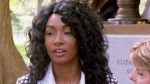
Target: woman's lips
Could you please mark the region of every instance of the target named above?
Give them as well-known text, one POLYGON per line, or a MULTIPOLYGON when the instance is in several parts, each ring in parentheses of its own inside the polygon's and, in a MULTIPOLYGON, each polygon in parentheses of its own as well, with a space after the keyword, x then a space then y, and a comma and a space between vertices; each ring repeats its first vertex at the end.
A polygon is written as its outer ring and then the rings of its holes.
POLYGON ((67 50, 61 49, 56 49, 53 51, 56 56, 61 57, 65 55, 66 51, 67 50))

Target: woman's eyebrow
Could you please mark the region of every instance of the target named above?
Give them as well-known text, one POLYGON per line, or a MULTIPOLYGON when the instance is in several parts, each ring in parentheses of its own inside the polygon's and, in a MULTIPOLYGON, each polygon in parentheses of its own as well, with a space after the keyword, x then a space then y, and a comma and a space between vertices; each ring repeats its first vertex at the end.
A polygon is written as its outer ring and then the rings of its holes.
POLYGON ((70 26, 67 25, 63 25, 63 28, 68 27, 70 26))
POLYGON ((50 25, 46 25, 46 28, 56 28, 54 26, 50 25))
MULTIPOLYGON (((46 25, 46 28, 55 28, 55 26, 50 25, 46 25)), ((62 28, 68 28, 70 26, 66 25, 63 25, 62 28)))

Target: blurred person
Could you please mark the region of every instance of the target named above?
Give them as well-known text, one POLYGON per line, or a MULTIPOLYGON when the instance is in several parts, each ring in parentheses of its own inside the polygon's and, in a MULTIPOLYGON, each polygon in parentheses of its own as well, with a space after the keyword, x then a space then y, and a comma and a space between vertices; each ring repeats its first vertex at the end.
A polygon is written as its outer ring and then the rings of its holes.
POLYGON ((135 84, 150 84, 150 39, 143 39, 139 41, 131 48, 130 57, 132 63, 135 67, 135 69, 129 76, 129 77, 134 83, 135 84))
POLYGON ((25 75, 19 78, 18 79, 16 83, 19 84, 117 84, 116 80, 113 76, 111 71, 108 65, 108 57, 106 51, 108 47, 108 45, 106 37, 103 31, 104 28, 102 23, 100 19, 96 15, 96 14, 89 9, 87 5, 87 4, 76 2, 78 1, 59 1, 61 2, 56 2, 49 4, 51 5, 44 6, 34 19, 33 22, 32 27, 29 31, 28 33, 29 37, 29 44, 27 54, 31 62, 28 73, 25 75))

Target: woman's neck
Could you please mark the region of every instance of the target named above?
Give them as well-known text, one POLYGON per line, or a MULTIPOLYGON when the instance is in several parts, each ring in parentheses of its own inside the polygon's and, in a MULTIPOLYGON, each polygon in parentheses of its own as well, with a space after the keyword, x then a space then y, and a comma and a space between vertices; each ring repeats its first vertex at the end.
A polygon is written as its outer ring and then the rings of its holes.
POLYGON ((73 62, 75 63, 64 64, 66 65, 62 64, 58 64, 52 63, 53 71, 56 83, 59 84, 79 84, 80 81, 81 71, 80 67, 79 62, 73 62))

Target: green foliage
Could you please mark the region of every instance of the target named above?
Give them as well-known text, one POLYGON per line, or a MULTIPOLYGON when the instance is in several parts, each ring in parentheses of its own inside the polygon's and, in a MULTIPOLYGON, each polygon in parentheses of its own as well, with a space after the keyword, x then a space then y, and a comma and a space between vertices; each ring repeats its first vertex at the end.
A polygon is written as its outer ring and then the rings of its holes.
POLYGON ((23 58, 23 59, 27 66, 28 64, 29 66, 30 60, 29 62, 29 58, 26 57, 25 45, 23 44, 16 44, 15 43, 16 47, 20 53, 23 58))
MULTIPOLYGON (((14 33, 14 30, 19 32, 18 33, 23 30, 23 31, 30 27, 32 23, 32 18, 33 20, 34 15, 37 11, 37 7, 38 1, 36 0, 10 0, 10 8, 12 20, 11 23, 12 23, 13 35, 13 39, 16 46, 18 50, 22 56, 26 64, 29 65, 30 61, 29 60, 26 56, 26 53, 24 43, 27 41, 23 39, 27 39, 25 38, 27 37, 22 34, 18 34, 16 36, 16 33, 14 33)), ((45 1, 41 0, 45 3, 43 5, 49 2, 51 0, 43 0, 45 1)), ((20 33, 24 33, 22 32, 20 32, 20 33)))
POLYGON ((32 10, 34 9, 32 8, 36 8, 37 2, 36 0, 10 0, 10 7, 12 19, 12 28, 16 30, 24 30, 29 27, 31 26, 32 21, 34 14, 33 16, 33 12, 36 12, 32 10))
POLYGON ((25 47, 23 44, 16 44, 16 46, 21 55, 25 55, 26 54, 25 47))
POLYGON ((147 0, 141 0, 140 4, 139 9, 140 14, 142 14, 145 8, 145 5, 147 0))

